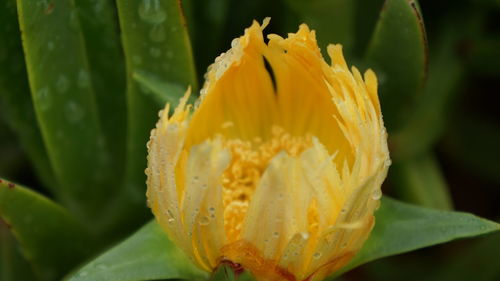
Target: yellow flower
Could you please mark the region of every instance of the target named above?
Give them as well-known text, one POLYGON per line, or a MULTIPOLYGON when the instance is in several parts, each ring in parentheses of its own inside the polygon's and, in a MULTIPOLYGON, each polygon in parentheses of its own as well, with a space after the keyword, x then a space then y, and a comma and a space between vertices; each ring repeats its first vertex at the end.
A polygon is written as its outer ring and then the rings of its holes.
POLYGON ((262 31, 269 22, 267 18, 261 26, 255 21, 240 38, 234 40, 231 49, 217 58, 206 74, 206 81, 194 110, 187 104, 188 92, 169 118, 169 104, 162 112, 148 144, 147 193, 149 204, 158 222, 173 241, 203 270, 212 271, 222 262, 235 263, 252 272, 258 280, 320 280, 345 265, 363 245, 374 224, 374 214, 381 196, 380 186, 385 178, 390 161, 377 92, 377 78, 371 69, 362 76, 356 68, 349 69, 343 57, 341 45, 330 45, 327 50, 333 64, 329 65, 323 60, 313 32, 304 24, 286 39, 274 34, 268 35, 269 43, 265 43, 262 31))

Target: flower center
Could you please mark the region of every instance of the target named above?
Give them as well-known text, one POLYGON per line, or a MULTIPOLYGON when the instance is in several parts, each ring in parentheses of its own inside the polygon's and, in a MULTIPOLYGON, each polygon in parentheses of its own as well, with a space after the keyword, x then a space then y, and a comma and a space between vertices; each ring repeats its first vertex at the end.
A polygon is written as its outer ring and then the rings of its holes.
POLYGON ((282 151, 286 151, 290 156, 297 157, 306 149, 312 145, 312 136, 292 136, 280 127, 274 126, 271 131, 271 139, 264 141, 259 138, 255 138, 251 141, 246 141, 239 139, 224 139, 224 146, 230 150, 232 155, 231 163, 222 175, 224 215, 224 224, 226 236, 231 243, 239 239, 243 223, 253 194, 263 173, 268 166, 270 160, 277 154, 282 151))

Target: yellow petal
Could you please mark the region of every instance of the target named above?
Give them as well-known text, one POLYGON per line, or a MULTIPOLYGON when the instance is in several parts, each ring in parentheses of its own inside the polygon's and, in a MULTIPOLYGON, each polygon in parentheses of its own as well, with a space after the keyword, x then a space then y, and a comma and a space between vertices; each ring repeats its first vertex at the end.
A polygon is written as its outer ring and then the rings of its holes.
POLYGON ((390 164, 387 139, 377 94, 377 77, 370 69, 363 76, 356 67, 348 68, 340 45, 327 46, 331 64, 325 62, 317 45, 314 31, 303 25, 287 38, 271 34, 266 45, 262 32, 268 20, 261 27, 256 21, 234 42, 228 52, 220 56, 207 72, 205 85, 193 113, 185 104, 189 91, 172 116, 168 118, 168 105, 161 117, 148 145, 148 201, 157 219, 173 241, 201 268, 211 272, 223 261, 239 263, 259 280, 320 280, 345 265, 360 249, 374 225, 374 211, 378 207, 381 194, 380 188, 390 164))

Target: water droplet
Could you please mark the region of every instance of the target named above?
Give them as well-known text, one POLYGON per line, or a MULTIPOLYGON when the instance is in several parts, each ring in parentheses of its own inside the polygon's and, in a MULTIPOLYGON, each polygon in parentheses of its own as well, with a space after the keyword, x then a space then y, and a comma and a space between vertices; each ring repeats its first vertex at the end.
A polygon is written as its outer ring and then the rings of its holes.
POLYGON ((24 222, 27 223, 31 223, 33 219, 31 215, 26 215, 24 218, 24 222))
POLYGON ((279 232, 274 232, 273 235, 274 237, 278 237, 279 236, 279 232))
POLYGON ((107 265, 103 264, 97 264, 96 267, 97 269, 104 270, 108 268, 107 265))
POLYGON ((213 207, 209 207, 209 212, 214 213, 216 209, 213 207))
POLYGON ((69 80, 66 76, 61 74, 58 78, 56 82, 56 89, 59 93, 63 93, 67 91, 70 85, 70 81, 69 80))
POLYGON ((142 58, 139 56, 136 55, 132 57, 132 62, 135 64, 142 64, 142 58))
POLYGON ((231 48, 235 48, 239 43, 239 38, 236 38, 232 40, 231 44, 231 48))
POLYGON ((167 15, 166 13, 160 5, 160 1, 158 0, 144 0, 140 3, 138 12, 140 17, 140 18, 146 22, 153 24, 159 24, 166 20, 167 15))
POLYGON ((69 25, 71 28, 76 30, 79 29, 79 23, 78 14, 78 10, 74 9, 76 10, 71 11, 70 15, 69 16, 69 25))
POLYGON ((169 209, 168 208, 166 212, 168 220, 169 223, 173 223, 175 220, 175 218, 171 210, 169 209))
POLYGON ((345 243, 342 243, 340 247, 343 248, 347 247, 347 242, 343 242, 345 243))
POLYGON ((166 37, 165 31, 163 26, 161 25, 154 25, 150 30, 149 35, 150 39, 154 42, 159 42, 163 41, 166 37))
POLYGON ((174 54, 173 55, 173 51, 169 50, 169 52, 168 50, 166 54, 167 58, 173 58, 174 54))
POLYGON ((374 200, 378 200, 382 197, 382 193, 380 189, 378 188, 374 189, 374 190, 372 194, 372 199, 374 200))
POLYGON ((342 208, 341 211, 342 214, 344 214, 348 211, 344 208, 342 208))
POLYGON ((391 159, 387 159, 387 161, 386 159, 384 163, 385 165, 385 166, 389 167, 392 163, 391 159))
POLYGON ((101 13, 103 9, 103 6, 104 2, 100 1, 96 1, 96 3, 94 7, 94 13, 97 14, 101 13))
POLYGON ((49 50, 53 50, 55 46, 53 41, 49 41, 47 44, 48 51, 49 50))
POLYGON ((77 83, 78 87, 83 88, 85 88, 89 86, 90 84, 90 79, 89 75, 87 71, 83 69, 81 69, 78 74, 77 81, 77 83))
POLYGON ((51 105, 51 99, 49 98, 50 92, 49 88, 47 87, 42 87, 44 88, 39 89, 36 93, 37 100, 41 110, 47 110, 51 105))
POLYGON ((322 254, 319 252, 317 252, 313 254, 313 258, 317 259, 321 258, 322 254))
POLYGON ((77 103, 73 101, 70 101, 66 104, 65 109, 65 115, 68 120, 73 123, 75 123, 79 121, 83 118, 84 114, 84 112, 82 108, 77 103))
POLYGON ((161 54, 161 53, 160 49, 156 48, 150 48, 150 52, 151 56, 155 57, 156 58, 160 56, 161 54))
POLYGON ((208 225, 210 221, 210 219, 206 216, 201 216, 198 223, 201 225, 208 225))

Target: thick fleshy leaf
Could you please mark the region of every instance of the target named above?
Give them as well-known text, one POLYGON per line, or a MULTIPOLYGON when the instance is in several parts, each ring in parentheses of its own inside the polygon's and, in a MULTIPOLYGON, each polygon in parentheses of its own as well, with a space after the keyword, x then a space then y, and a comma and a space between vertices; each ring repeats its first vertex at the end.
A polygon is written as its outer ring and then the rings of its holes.
MULTIPOLYGON (((198 68, 198 74, 204 74, 208 65, 212 63, 214 58, 222 51, 220 47, 227 48, 224 44, 228 35, 226 31, 228 17, 232 14, 229 11, 232 0, 206 0, 202 1, 194 0, 183 0, 183 6, 185 9, 187 23, 196 59, 196 63, 198 68)), ((239 2, 238 4, 248 4, 239 2)), ((254 0, 253 3, 257 2, 254 0)))
POLYGON ((168 239, 166 234, 155 221, 149 223, 125 241, 95 259, 67 278, 70 281, 128 281, 170 279, 207 280, 207 274, 199 269, 186 257, 182 251, 178 248, 168 239))
POLYGON ((390 176, 394 184, 395 189, 400 193, 404 200, 424 207, 446 210, 452 210, 452 200, 447 185, 437 161, 432 153, 426 153, 410 160, 394 163, 390 172, 390 176))
POLYGON ((36 280, 36 278, 28 263, 21 253, 16 241, 8 229, 7 225, 3 221, 0 216, 0 280, 5 281, 31 281, 36 280))
POLYGON ((30 93, 21 41, 21 34, 19 28, 17 16, 16 4, 15 0, 10 0, 0 3, 0 17, 1 21, 0 32, 0 42, 2 42, 0 49, 0 86, 0 102, 2 105, 2 113, 17 136, 23 148, 33 165, 38 175, 46 187, 51 188, 54 192, 56 187, 52 170, 37 122, 30 93))
POLYGON ((460 212, 443 211, 425 208, 414 205, 403 203, 387 197, 383 197, 380 208, 376 214, 376 221, 374 230, 360 252, 353 259, 343 272, 373 260, 393 255, 399 254, 434 245, 447 242, 455 239, 476 236, 500 230, 500 224, 477 217, 471 214, 460 212))
POLYGON ((460 93, 459 88, 463 82, 464 68, 461 64, 459 55, 456 51, 457 46, 462 37, 462 31, 456 29, 454 17, 451 19, 443 20, 436 44, 431 49, 428 80, 424 90, 422 94, 418 99, 416 107, 403 127, 390 135, 391 148, 391 155, 394 162, 407 160, 424 153, 430 149, 443 134, 449 120, 450 112, 449 108, 452 102, 453 97, 460 93))
MULTIPOLYGON (((376 26, 376 24, 385 1, 383 0, 372 0, 368 1, 364 0, 353 0, 355 3, 354 26, 355 28, 355 37, 353 50, 357 56, 362 57, 363 54, 365 54, 371 38, 376 26)), ((364 61, 354 61, 356 65, 363 66, 364 61)))
POLYGON ((0 217, 8 227, 18 242, 26 259, 30 262, 41 280, 55 280, 61 276, 91 254, 92 250, 91 238, 87 234, 82 225, 63 208, 44 197, 26 188, 4 180, 0 180, 0 217))
POLYGON ((60 187, 59 193, 63 203, 81 219, 93 224, 92 230, 99 231, 101 220, 106 220, 102 207, 107 205, 110 190, 119 186, 105 180, 116 180, 108 176, 113 171, 104 136, 101 129, 96 104, 86 48, 77 10, 73 1, 62 0, 42 1, 18 0, 17 4, 30 88, 37 118, 52 167, 60 187))
POLYGON ((384 113, 384 121, 389 131, 399 128, 408 117, 408 113, 413 107, 418 93, 423 89, 427 65, 427 41, 422 17, 416 0, 386 0, 369 46, 366 59, 369 66, 374 69, 378 76, 380 86, 379 90, 382 108, 384 113))
POLYGON ((122 50, 115 4, 113 0, 101 0, 97 1, 75 1, 78 16, 85 45, 86 55, 88 59, 90 75, 83 78, 91 80, 95 95, 95 99, 104 137, 106 138, 107 148, 110 153, 110 158, 113 164, 109 173, 113 175, 114 179, 121 178, 124 168, 126 136, 126 87, 125 64, 122 50))
POLYGON ((147 91, 132 78, 133 74, 141 71, 186 88, 190 85, 196 90, 196 78, 188 35, 180 1, 170 0, 165 1, 153 0, 136 1, 132 0, 118 0, 117 4, 128 76, 127 91, 128 121, 126 183, 126 191, 142 206, 145 199, 145 177, 144 170, 146 166, 146 143, 157 119, 157 114, 161 107, 147 91))
MULTIPOLYGON (((326 50, 327 44, 334 43, 341 43, 344 47, 344 52, 349 52, 354 41, 354 23, 355 1, 351 0, 316 0, 312 1, 304 0, 287 0, 286 3, 299 15, 301 22, 305 22, 313 29, 317 31, 320 36, 318 37, 319 45, 322 49, 326 50)), ((349 58, 349 53, 345 54, 349 58)))
MULTIPOLYGON (((179 98, 183 96, 187 89, 178 84, 168 82, 154 77, 146 73, 140 71, 133 74, 133 78, 143 87, 142 90, 145 93, 151 95, 152 99, 156 101, 158 105, 164 107, 166 103, 170 103, 174 109, 179 101, 179 98)), ((194 100, 194 96, 192 94, 190 97, 192 102, 194 100)))

